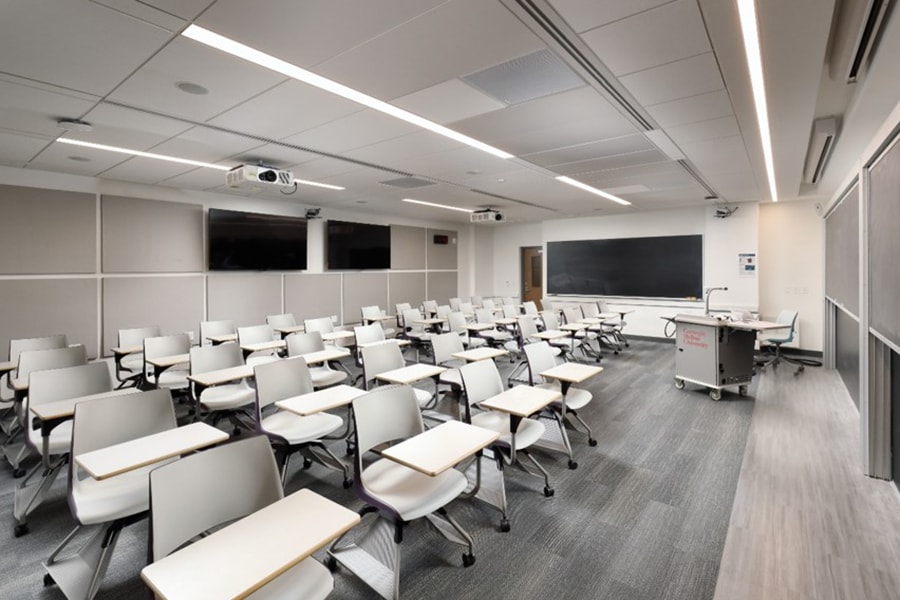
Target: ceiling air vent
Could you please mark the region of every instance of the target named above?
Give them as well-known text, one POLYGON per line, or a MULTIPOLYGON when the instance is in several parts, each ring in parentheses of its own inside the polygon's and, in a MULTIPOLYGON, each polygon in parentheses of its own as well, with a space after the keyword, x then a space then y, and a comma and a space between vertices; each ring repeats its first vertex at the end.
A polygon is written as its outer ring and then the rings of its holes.
POLYGON ((835 17, 839 27, 834 31, 829 62, 829 72, 832 80, 854 83, 865 68, 882 24, 884 15, 890 0, 844 0, 840 5, 840 13, 835 17))
POLYGON ((545 49, 509 61, 466 76, 462 80, 492 97, 509 105, 516 104, 583 86, 585 82, 573 71, 550 51, 545 49))
POLYGON ((434 182, 413 177, 403 177, 379 182, 384 185, 405 189, 411 189, 435 185, 434 182))
POLYGON ((835 142, 838 122, 836 118, 825 118, 814 121, 813 127, 802 180, 805 183, 815 184, 820 180, 835 142))

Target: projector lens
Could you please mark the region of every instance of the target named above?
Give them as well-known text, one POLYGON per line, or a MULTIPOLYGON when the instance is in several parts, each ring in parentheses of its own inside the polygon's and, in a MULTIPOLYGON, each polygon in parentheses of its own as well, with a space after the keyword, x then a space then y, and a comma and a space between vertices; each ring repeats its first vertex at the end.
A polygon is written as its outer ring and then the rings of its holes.
POLYGON ((270 182, 274 182, 277 180, 277 176, 275 172, 271 170, 265 170, 258 173, 258 179, 261 181, 270 182))

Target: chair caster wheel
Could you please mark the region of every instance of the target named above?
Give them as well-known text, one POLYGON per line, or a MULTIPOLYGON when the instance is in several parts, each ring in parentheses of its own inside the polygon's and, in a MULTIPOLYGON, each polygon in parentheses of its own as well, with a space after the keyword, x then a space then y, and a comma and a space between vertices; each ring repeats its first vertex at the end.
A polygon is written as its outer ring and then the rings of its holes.
POLYGON ((513 388, 514 386, 515 385, 511 382, 508 383, 508 388, 513 388))
POLYGON ((329 555, 325 559, 323 562, 324 566, 332 573, 336 572, 338 568, 337 562, 335 558, 329 555))
POLYGON ((568 460, 568 467, 570 470, 574 470, 578 468, 578 463, 572 460, 568 460))
POLYGON ((43 583, 44 587, 50 587, 56 584, 52 576, 48 573, 43 576, 43 583))
POLYGON ((23 477, 26 473, 25 469, 19 468, 17 468, 13 470, 13 477, 15 478, 19 478, 23 477))
POLYGON ((18 538, 29 533, 30 531, 29 527, 28 527, 27 523, 23 523, 15 525, 14 530, 14 537, 18 538))
POLYGON ((350 488, 352 484, 352 480, 349 479, 345 479, 342 483, 342 485, 344 489, 348 489, 350 488))
POLYGON ((614 355, 618 355, 619 353, 619 352, 617 349, 615 352, 614 350, 614 355))
POLYGON ((510 530, 510 523, 508 519, 504 518, 505 519, 501 519, 499 530, 502 532, 509 532, 510 530))
POLYGON ((308 458, 304 457, 302 468, 305 470, 311 468, 312 464, 312 460, 308 458))
POLYGON ((555 490, 554 489, 549 487, 550 486, 545 486, 543 490, 545 497, 550 497, 554 496, 555 492, 555 490))
POLYGON ((475 564, 475 556, 472 552, 462 555, 462 562, 464 567, 469 567, 475 564))
POLYGON ((598 446, 597 445, 597 440, 592 438, 591 438, 588 440, 589 446, 594 447, 598 446))

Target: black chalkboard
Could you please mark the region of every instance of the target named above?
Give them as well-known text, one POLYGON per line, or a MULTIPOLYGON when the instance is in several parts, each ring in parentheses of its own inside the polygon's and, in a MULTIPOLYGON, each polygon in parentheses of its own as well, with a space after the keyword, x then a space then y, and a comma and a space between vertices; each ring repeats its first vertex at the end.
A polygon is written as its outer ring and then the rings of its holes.
POLYGON ((702 235, 676 236, 547 242, 547 293, 643 297, 672 298, 702 297, 703 255, 702 235))

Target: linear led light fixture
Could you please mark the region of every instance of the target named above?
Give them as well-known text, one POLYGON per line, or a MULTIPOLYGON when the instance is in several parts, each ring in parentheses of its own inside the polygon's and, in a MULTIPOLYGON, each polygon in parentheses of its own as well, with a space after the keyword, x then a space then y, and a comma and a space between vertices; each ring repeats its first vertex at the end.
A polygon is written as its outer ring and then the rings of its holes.
POLYGON ((467 213, 472 213, 476 212, 472 209, 469 209, 429 202, 412 199, 405 198, 401 200, 404 202, 427 206, 432 207, 444 209, 467 213))
POLYGON ((194 166, 226 171, 230 170, 231 167, 165 155, 106 145, 83 141, 60 137, 56 141, 61 143, 107 151, 135 156, 160 160, 194 166))
POLYGON ((303 185, 311 186, 334 190, 345 190, 345 187, 335 185, 316 182, 294 178, 294 182, 303 185))
POLYGON ((181 34, 188 38, 289 77, 316 87, 409 123, 504 159, 511 159, 513 155, 423 118, 419 116, 341 84, 201 27, 192 24, 181 34))
POLYGON ((555 179, 564 183, 589 192, 615 202, 622 205, 629 206, 633 203, 578 181, 565 176, 557 176, 555 179))
POLYGON ((772 146, 759 38, 759 30, 754 0, 737 0, 745 53, 749 70, 757 118, 771 198, 774 203, 778 201, 775 177, 772 146))

